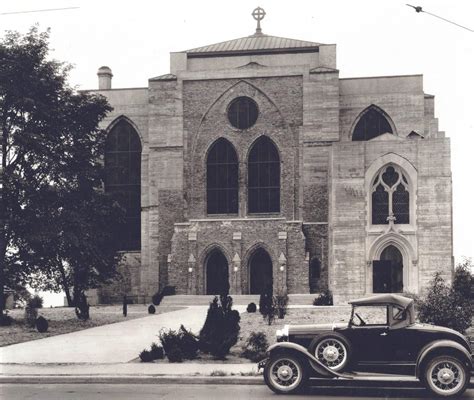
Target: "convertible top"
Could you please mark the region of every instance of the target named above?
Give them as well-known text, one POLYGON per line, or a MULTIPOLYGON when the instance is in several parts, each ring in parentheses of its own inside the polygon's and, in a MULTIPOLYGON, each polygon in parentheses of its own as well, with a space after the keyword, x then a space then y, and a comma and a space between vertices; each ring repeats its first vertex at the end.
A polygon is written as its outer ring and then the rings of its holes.
POLYGON ((405 309, 409 307, 413 303, 413 299, 394 294, 383 294, 379 294, 359 299, 349 301, 349 304, 356 305, 354 306, 363 305, 390 304, 394 304, 402 307, 405 309))

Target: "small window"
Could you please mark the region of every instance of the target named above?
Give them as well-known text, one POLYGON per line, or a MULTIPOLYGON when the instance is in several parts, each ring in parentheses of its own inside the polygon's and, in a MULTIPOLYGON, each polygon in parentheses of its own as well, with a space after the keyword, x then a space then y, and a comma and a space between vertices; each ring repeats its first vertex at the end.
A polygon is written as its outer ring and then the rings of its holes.
POLYGON ((406 314, 405 309, 396 306, 392 306, 392 319, 395 321, 402 321, 406 319, 406 314))
POLYGON ((248 129, 254 125, 258 117, 258 109, 257 105, 254 100, 248 97, 238 97, 231 102, 228 109, 228 117, 229 121, 235 128, 242 129, 248 129))
POLYGON ((376 325, 387 325, 387 306, 358 306, 354 308, 354 313, 352 321, 352 324, 357 326, 376 325))

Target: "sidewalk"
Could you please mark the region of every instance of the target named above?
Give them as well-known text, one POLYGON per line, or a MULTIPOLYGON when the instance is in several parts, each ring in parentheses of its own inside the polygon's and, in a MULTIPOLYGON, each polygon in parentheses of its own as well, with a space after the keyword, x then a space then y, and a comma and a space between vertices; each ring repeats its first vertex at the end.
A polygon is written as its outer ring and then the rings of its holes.
MULTIPOLYGON (((148 348, 152 342, 158 342, 158 332, 162 329, 179 329, 181 324, 197 334, 205 322, 208 306, 191 306, 185 309, 92 328, 38 340, 0 347, 0 383, 28 383, 44 382, 55 383, 84 382, 107 383, 140 382, 144 383, 185 382, 203 383, 203 381, 217 383, 263 383, 262 377, 257 375, 257 363, 233 364, 222 363, 206 364, 193 362, 181 363, 131 363, 144 348, 148 348)), ((245 306, 234 306, 240 312, 245 311, 245 306)))
POLYGON ((0 364, 0 383, 142 383, 194 383, 199 384, 208 383, 263 384, 263 377, 257 374, 257 363, 233 364, 213 364, 185 363, 175 364, 164 362, 159 363, 77 364, 0 364))
MULTIPOLYGON (((181 324, 196 334, 203 326, 207 313, 208 306, 192 306, 185 309, 101 326, 38 340, 11 345, 0 348, 0 363, 5 364, 11 363, 20 364, 91 363, 108 364, 126 363, 137 358, 142 349, 150 347, 152 342, 159 342, 158 334, 161 329, 179 329, 181 324)), ((240 312, 245 310, 244 306, 233 307, 240 312)))

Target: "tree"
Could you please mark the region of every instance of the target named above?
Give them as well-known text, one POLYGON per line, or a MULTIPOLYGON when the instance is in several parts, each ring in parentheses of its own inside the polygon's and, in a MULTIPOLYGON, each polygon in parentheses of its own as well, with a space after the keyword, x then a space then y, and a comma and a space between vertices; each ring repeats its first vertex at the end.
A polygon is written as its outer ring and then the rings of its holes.
MULTIPOLYGON (((38 289, 65 290, 70 298, 70 288, 74 287, 74 300, 82 299, 85 290, 113 278, 120 259, 117 253, 117 241, 114 236, 123 221, 124 210, 110 197, 102 191, 104 173, 101 159, 107 134, 97 126, 111 109, 104 97, 74 90, 66 83, 70 66, 48 58, 49 48, 49 31, 40 33, 34 26, 25 36, 15 32, 7 32, 0 44, 0 126, 2 137, 2 158, 0 224, 0 299, 3 299, 4 285, 29 284, 38 289)), ((4 303, 0 300, 0 314, 4 309, 4 303)))
POLYGON ((473 310, 469 298, 465 298, 458 290, 454 283, 452 287, 448 287, 438 271, 434 277, 426 294, 419 302, 418 307, 418 317, 420 322, 443 326, 456 330, 462 333, 471 325, 473 314, 473 310))

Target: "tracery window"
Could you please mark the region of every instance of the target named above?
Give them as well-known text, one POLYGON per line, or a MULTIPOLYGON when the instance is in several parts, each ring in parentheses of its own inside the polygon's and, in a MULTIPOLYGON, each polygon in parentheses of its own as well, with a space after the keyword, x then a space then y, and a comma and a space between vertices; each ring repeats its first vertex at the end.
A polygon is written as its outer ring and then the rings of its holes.
POLYGON ((248 160, 248 213, 274 213, 280 211, 280 160, 277 148, 268 137, 262 135, 254 144, 250 152, 248 160))
POLYGON ((105 191, 111 193, 117 201, 126 211, 125 220, 125 226, 121 231, 117 233, 121 250, 140 250, 141 234, 141 145, 139 136, 131 124, 124 120, 120 120, 112 129, 108 135, 106 141, 104 158, 105 166, 105 191))
POLYGON ((378 136, 384 133, 393 133, 392 128, 387 119, 379 109, 374 106, 370 106, 372 107, 367 108, 357 123, 354 129, 352 137, 352 141, 364 141, 369 140, 378 136))
POLYGON ((238 214, 238 160, 235 150, 230 142, 223 138, 219 138, 211 147, 208 153, 207 160, 207 214, 238 214))
POLYGON ((409 199, 410 201, 409 185, 406 177, 398 167, 393 165, 389 165, 381 170, 377 176, 372 187, 372 224, 376 225, 381 224, 388 224, 391 219, 396 224, 406 224, 410 223, 410 218, 409 199))

